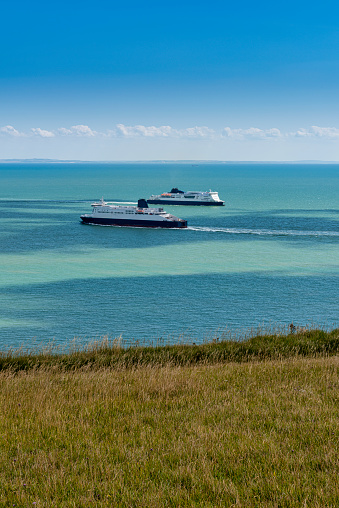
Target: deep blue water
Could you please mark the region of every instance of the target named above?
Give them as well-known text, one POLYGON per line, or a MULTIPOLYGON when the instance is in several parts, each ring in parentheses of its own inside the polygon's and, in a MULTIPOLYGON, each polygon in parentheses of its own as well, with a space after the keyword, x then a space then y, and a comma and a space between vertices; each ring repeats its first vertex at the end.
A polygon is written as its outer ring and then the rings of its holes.
POLYGON ((283 326, 289 324, 327 326, 338 325, 339 223, 339 165, 263 164, 137 164, 13 164, 0 164, 0 209, 1 219, 0 242, 0 348, 54 339, 58 343, 67 343, 76 336, 84 341, 108 335, 113 338, 121 335, 126 340, 154 341, 159 338, 176 341, 180 335, 195 341, 207 339, 225 328, 236 331, 270 325, 283 326), (174 186, 188 190, 216 190, 226 202, 226 207, 165 207, 168 211, 188 220, 188 230, 172 230, 87 226, 80 223, 79 214, 90 211, 91 202, 104 196, 106 200, 129 202, 168 190, 174 186))

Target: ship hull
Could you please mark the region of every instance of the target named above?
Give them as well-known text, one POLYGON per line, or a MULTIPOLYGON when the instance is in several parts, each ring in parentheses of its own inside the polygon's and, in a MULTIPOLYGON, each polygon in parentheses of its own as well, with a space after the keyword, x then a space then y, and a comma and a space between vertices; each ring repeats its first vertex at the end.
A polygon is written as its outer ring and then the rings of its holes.
POLYGON ((113 226, 140 227, 155 228, 187 228, 187 221, 160 221, 144 220, 122 219, 102 218, 85 216, 81 216, 82 222, 86 224, 102 225, 113 226))
POLYGON ((183 201, 173 200, 159 200, 153 199, 155 200, 148 199, 147 202, 149 204, 179 205, 200 206, 224 206, 224 202, 223 201, 217 202, 206 202, 191 200, 193 201, 187 200, 183 201))

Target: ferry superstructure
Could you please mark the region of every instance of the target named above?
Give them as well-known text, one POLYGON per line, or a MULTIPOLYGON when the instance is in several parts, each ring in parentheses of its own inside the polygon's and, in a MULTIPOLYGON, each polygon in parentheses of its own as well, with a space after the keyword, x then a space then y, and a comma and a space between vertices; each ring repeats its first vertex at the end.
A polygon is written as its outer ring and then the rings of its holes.
POLYGON ((92 203, 92 213, 81 215, 81 219, 83 223, 90 224, 117 226, 144 227, 161 228, 187 228, 187 221, 165 212, 163 208, 149 208, 146 200, 142 199, 138 200, 138 206, 133 206, 117 205, 107 201, 106 203, 103 198, 99 202, 92 203))
POLYGON ((189 191, 185 192, 180 190, 177 188, 172 188, 170 192, 159 195, 153 195, 146 201, 150 204, 159 204, 182 205, 194 205, 217 206, 223 206, 224 202, 218 197, 218 192, 208 191, 205 192, 201 191, 189 191))

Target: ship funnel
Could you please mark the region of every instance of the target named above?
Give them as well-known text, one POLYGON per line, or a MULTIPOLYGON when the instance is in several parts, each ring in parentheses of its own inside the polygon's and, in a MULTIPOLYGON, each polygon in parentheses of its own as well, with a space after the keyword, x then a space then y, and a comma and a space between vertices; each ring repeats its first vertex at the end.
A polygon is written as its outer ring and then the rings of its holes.
POLYGON ((138 202, 138 208, 148 208, 148 205, 145 199, 139 199, 138 202))

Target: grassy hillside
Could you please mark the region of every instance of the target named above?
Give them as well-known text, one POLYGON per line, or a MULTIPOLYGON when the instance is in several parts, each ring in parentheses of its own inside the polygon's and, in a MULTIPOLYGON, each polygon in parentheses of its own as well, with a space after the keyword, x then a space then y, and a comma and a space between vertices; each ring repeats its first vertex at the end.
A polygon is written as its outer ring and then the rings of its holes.
POLYGON ((209 343, 196 345, 187 345, 183 344, 154 347, 141 347, 136 345, 131 347, 123 347, 123 342, 118 340, 95 342, 88 346, 79 348, 67 353, 61 353, 51 347, 45 349, 26 351, 22 349, 14 351, 0 352, 0 371, 8 369, 13 371, 28 370, 44 367, 51 367, 63 370, 72 370, 86 367, 94 369, 106 368, 126 368, 146 366, 169 366, 208 365, 227 362, 243 362, 287 358, 298 356, 311 357, 339 354, 339 328, 332 331, 297 329, 288 335, 278 334, 257 335, 246 339, 240 337, 236 340, 225 340, 217 337, 209 343))
POLYGON ((0 506, 41 507, 123 506, 134 507, 184 506, 301 507, 335 507, 339 505, 338 468, 339 409, 338 400, 338 357, 318 359, 303 359, 208 366, 148 368, 114 371, 107 369, 63 373, 49 369, 15 375, 8 371, 0 374, 1 436, 0 469, 0 506))
POLYGON ((89 351, 61 357, 48 355, 3 355, 0 382, 0 506, 7 507, 171 507, 339 507, 338 461, 339 423, 339 377, 338 334, 333 332, 324 336, 314 331, 308 338, 301 336, 254 338, 245 345, 216 343, 202 346, 126 350, 102 345, 89 351))

